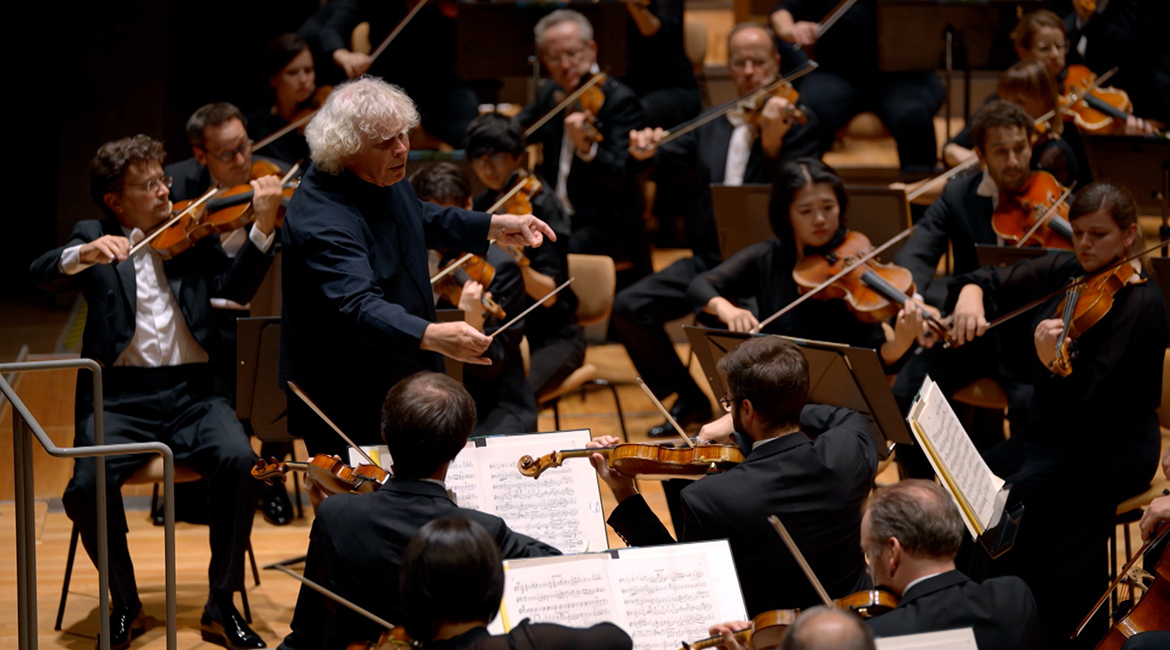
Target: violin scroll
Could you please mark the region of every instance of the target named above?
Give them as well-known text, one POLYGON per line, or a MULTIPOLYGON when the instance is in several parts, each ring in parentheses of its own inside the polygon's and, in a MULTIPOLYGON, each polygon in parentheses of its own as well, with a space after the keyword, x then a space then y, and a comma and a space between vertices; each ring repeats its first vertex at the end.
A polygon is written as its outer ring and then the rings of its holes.
POLYGON ((560 467, 563 463, 563 455, 557 452, 552 453, 535 459, 529 455, 525 455, 520 458, 517 463, 517 467, 522 475, 536 479, 546 470, 551 468, 560 467))

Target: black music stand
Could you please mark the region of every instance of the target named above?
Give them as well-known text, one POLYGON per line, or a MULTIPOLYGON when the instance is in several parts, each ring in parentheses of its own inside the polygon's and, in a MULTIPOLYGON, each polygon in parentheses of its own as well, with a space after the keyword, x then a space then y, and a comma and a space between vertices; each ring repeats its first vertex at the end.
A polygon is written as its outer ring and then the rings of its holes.
MULTIPOLYGON (((870 433, 880 458, 888 458, 893 443, 912 445, 913 438, 894 399, 889 382, 876 352, 871 349, 789 337, 782 337, 799 346, 809 363, 810 385, 809 402, 849 408, 863 414, 869 423, 870 433)), ((775 336, 759 334, 755 335, 684 325, 684 330, 715 395, 727 395, 727 388, 717 370, 717 363, 727 352, 752 336, 775 336)))
MULTIPOLYGON (((768 220, 768 205, 771 186, 766 184, 751 184, 739 186, 728 186, 714 184, 710 186, 721 255, 725 260, 741 249, 775 237, 768 220)), ((845 218, 846 224, 867 236, 876 247, 903 231, 910 225, 909 207, 903 190, 893 190, 885 186, 859 185, 846 185, 849 203, 845 218)), ((889 262, 902 244, 897 244, 878 256, 879 261, 889 262)))
MULTIPOLYGON (((1170 140, 1162 138, 1146 138, 1130 136, 1090 136, 1082 138, 1090 171, 1094 180, 1114 182, 1130 190, 1138 205, 1139 212, 1145 214, 1161 213, 1162 223, 1159 232, 1159 241, 1170 239, 1170 140)), ((1162 256, 1170 256, 1169 247, 1163 247, 1162 256)))
POLYGON ((979 266, 989 266, 1004 267, 1014 265, 1020 261, 1042 257, 1050 253, 1060 252, 1034 246, 1022 247, 976 244, 977 261, 979 266))

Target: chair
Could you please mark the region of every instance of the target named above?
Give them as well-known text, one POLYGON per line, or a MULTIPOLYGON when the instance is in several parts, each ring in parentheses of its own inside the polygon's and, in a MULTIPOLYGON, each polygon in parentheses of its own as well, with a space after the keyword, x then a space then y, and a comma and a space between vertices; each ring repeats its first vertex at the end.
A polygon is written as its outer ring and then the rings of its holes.
MULTIPOLYGON (((154 484, 150 511, 154 512, 158 506, 159 485, 163 483, 164 464, 161 456, 156 455, 125 481, 124 485, 137 485, 154 484)), ((79 531, 76 525, 73 525, 70 536, 70 541, 59 606, 54 628, 55 631, 60 631, 66 606, 69 587, 79 539, 79 531)), ((189 483, 200 480, 201 476, 188 466, 177 462, 174 467, 174 484, 189 483)), ((258 569, 251 544, 249 539, 247 550, 255 585, 260 586, 258 569)), ((250 609, 246 589, 240 590, 245 619, 251 624, 250 609)))
POLYGON ((708 45, 708 30, 707 25, 704 21, 694 18, 684 18, 683 30, 684 34, 684 52, 691 65, 704 104, 709 103, 709 96, 705 71, 705 61, 708 45))
MULTIPOLYGON (((568 258, 569 275, 575 279, 573 289, 578 298, 577 318, 582 327, 606 321, 609 317, 614 303, 616 282, 616 268, 612 258, 600 255, 570 254, 568 258)), ((609 389, 614 399, 623 440, 629 440, 616 387, 600 376, 600 370, 593 364, 586 362, 572 373, 560 384, 550 388, 537 395, 538 407, 542 409, 549 407, 553 408, 555 427, 560 430, 559 409, 559 398, 576 389, 584 389, 586 385, 602 386, 609 389)), ((528 348, 524 345, 522 351, 528 348)))

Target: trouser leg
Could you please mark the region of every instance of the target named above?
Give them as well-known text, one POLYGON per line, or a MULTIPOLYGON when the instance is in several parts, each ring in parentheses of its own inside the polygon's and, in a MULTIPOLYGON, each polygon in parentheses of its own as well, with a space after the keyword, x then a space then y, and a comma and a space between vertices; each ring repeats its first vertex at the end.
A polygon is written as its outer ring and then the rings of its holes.
POLYGON ((561 329, 561 331, 542 340, 534 340, 530 338, 530 370, 528 379, 535 395, 541 394, 544 390, 558 385, 584 363, 586 346, 580 325, 572 324, 561 329))
POLYGON ((928 72, 904 72, 900 73, 881 73, 881 83, 875 89, 873 109, 896 140, 901 168, 918 171, 929 171, 934 169, 938 159, 936 139, 933 118, 944 100, 945 86, 935 73, 928 72))

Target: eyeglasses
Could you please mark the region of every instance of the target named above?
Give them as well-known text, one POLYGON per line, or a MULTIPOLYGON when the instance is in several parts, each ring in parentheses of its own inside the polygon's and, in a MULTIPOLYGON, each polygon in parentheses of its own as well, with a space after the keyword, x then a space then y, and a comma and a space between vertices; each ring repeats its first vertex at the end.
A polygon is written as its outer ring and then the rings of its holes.
POLYGON ((139 187, 143 188, 149 193, 155 192, 161 187, 171 188, 173 184, 173 178, 169 176, 165 176, 153 179, 149 181, 140 183, 126 183, 125 185, 129 187, 139 187))
POLYGON ((549 52, 545 52, 545 57, 550 63, 555 62, 559 62, 567 58, 571 62, 580 61, 588 50, 588 47, 580 47, 575 49, 555 53, 549 52))
POLYGON ((730 396, 726 396, 719 398, 719 402, 725 411, 731 413, 734 407, 734 399, 730 396))
POLYGON ((250 153, 254 143, 251 139, 236 148, 218 153, 213 153, 205 149, 204 150, 207 155, 225 164, 233 161, 237 155, 246 156, 250 153))

